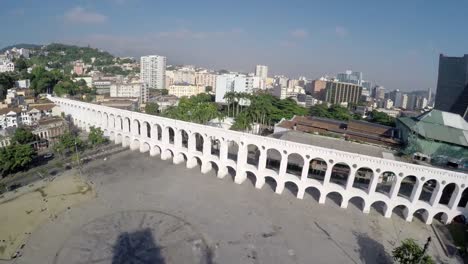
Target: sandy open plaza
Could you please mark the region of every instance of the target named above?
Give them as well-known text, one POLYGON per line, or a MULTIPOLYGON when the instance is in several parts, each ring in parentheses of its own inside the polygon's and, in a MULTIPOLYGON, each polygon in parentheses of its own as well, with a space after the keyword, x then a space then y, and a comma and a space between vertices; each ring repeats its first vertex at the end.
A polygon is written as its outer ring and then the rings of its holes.
POLYGON ((41 224, 29 237, 20 257, 13 261, 0 261, 0 263, 36 264, 41 263, 73 264, 82 263, 315 263, 391 263, 391 250, 400 244, 401 239, 412 238, 423 244, 429 235, 434 239, 428 251, 438 263, 460 263, 455 259, 450 259, 446 257, 430 226, 415 219, 411 224, 396 215, 387 220, 374 207, 369 214, 364 214, 353 205, 343 210, 331 199, 327 198, 325 205, 319 205, 312 195, 306 194, 303 200, 299 200, 286 189, 281 196, 275 193, 267 183, 258 191, 249 180, 238 186, 229 175, 223 179, 217 179, 214 171, 201 175, 199 168, 188 169, 183 165, 173 165, 171 161, 162 161, 158 158, 136 152, 126 151, 103 160, 96 160, 83 167, 83 175, 93 187, 97 197, 82 203, 74 205, 41 224))

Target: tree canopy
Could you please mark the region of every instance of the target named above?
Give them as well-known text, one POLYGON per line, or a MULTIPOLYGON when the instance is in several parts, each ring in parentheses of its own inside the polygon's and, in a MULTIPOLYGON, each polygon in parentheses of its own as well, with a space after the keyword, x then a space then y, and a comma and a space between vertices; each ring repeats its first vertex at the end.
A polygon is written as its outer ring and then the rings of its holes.
POLYGON ((97 128, 93 126, 91 128, 90 126, 90 131, 88 135, 88 138, 89 142, 92 146, 99 145, 100 145, 107 142, 107 138, 105 137, 104 136, 104 132, 100 129, 102 128, 97 128))
POLYGON ((353 119, 353 117, 350 113, 348 109, 342 106, 338 105, 333 105, 329 108, 326 103, 321 104, 312 106, 309 110, 310 115, 313 116, 327 118, 346 121, 349 120, 353 119))
POLYGON ((173 106, 166 109, 162 114, 162 116, 197 123, 204 124, 210 120, 217 117, 222 117, 218 111, 218 107, 216 103, 212 102, 212 98, 211 95, 202 93, 195 96, 188 98, 183 96, 179 101, 178 106, 173 106))
POLYGON ((16 129, 12 138, 13 143, 14 142, 16 142, 19 144, 27 144, 37 140, 37 136, 32 133, 31 130, 26 128, 21 127, 16 129))
POLYGON ((145 109, 145 113, 153 115, 157 115, 159 111, 159 105, 155 102, 148 102, 147 104, 146 102, 145 109))
POLYGON ((391 126, 395 126, 395 118, 394 118, 390 116, 385 113, 376 111, 377 110, 373 110, 371 113, 370 118, 370 122, 378 123, 384 125, 391 126))
POLYGON ((28 167, 33 160, 36 153, 32 147, 27 144, 23 144, 25 145, 19 144, 14 143, 4 148, 0 148, 0 173, 4 176, 10 173, 13 173, 28 167))
POLYGON ((419 263, 428 264, 435 264, 431 257, 427 255, 421 256, 423 255, 423 248, 418 245, 414 239, 405 239, 399 247, 395 248, 392 252, 394 260, 401 264, 415 264, 419 263), (419 261, 422 256, 422 261, 420 263, 419 261))
POLYGON ((84 148, 84 144, 80 138, 70 133, 65 133, 67 134, 64 134, 59 137, 59 141, 54 145, 54 150, 58 153, 62 155, 66 154, 69 152, 74 150, 76 143, 76 148, 80 150, 84 148))
POLYGON ((224 98, 227 104, 227 115, 236 119, 232 129, 244 131, 250 129, 254 123, 260 124, 262 126, 268 126, 279 121, 283 118, 291 118, 295 115, 307 115, 307 109, 298 105, 293 99, 280 99, 269 94, 263 93, 252 94, 242 93, 230 92, 225 94, 224 98))

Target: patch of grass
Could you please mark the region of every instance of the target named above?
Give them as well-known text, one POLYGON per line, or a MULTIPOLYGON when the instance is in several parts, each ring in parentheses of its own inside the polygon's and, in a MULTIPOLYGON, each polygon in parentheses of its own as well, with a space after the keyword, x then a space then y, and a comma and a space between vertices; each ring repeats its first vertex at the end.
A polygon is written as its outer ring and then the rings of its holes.
POLYGON ((458 223, 451 223, 451 224, 447 226, 454 241, 456 246, 463 251, 466 249, 468 241, 467 232, 467 228, 464 224, 458 223))

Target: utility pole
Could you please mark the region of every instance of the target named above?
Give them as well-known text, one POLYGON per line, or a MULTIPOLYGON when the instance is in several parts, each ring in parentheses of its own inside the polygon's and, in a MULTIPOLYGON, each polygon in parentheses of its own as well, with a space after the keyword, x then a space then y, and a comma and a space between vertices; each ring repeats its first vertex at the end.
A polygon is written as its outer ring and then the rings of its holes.
POLYGON ((77 160, 78 170, 79 170, 80 178, 83 179, 81 169, 80 163, 80 159, 77 146, 76 137, 74 141, 75 148, 75 152, 77 160))
POLYGON ((428 237, 427 240, 426 245, 425 243, 424 248, 422 254, 417 263, 420 264, 421 264, 424 258, 426 252, 429 246, 431 241, 431 237, 428 237))

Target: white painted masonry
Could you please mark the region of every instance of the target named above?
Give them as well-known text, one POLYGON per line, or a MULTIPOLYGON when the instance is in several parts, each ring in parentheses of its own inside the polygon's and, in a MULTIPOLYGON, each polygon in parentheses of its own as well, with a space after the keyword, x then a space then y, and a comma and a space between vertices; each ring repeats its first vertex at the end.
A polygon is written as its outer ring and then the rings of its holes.
POLYGON ((281 194, 285 187, 295 189, 297 198, 302 199, 305 193, 315 193, 319 202, 323 204, 329 194, 341 198, 340 204, 342 208, 346 208, 351 200, 361 202, 361 208, 364 213, 369 213, 371 206, 380 205, 386 218, 390 218, 394 209, 400 210, 407 221, 411 221, 415 215, 419 215, 428 225, 436 217, 449 224, 458 214, 467 216, 468 180, 467 174, 412 164, 329 149, 217 128, 114 108, 61 98, 49 97, 59 106, 66 115, 70 115, 74 123, 81 128, 89 130, 91 126, 100 127, 109 139, 133 150, 148 152, 152 156, 160 155, 163 160, 172 159, 175 164, 185 162, 188 169, 200 165, 203 174, 215 168, 218 178, 222 178, 231 173, 235 173, 235 182, 241 184, 247 179, 252 179, 259 190, 266 183, 276 183, 275 192, 281 194), (363 175, 370 175, 368 183, 364 183, 363 175), (388 186, 387 190, 379 185, 385 181, 388 186), (401 195, 405 188, 409 190, 408 195, 401 195), (442 202, 441 197, 444 192, 446 202, 442 202), (432 192, 427 196, 428 188, 432 192))

